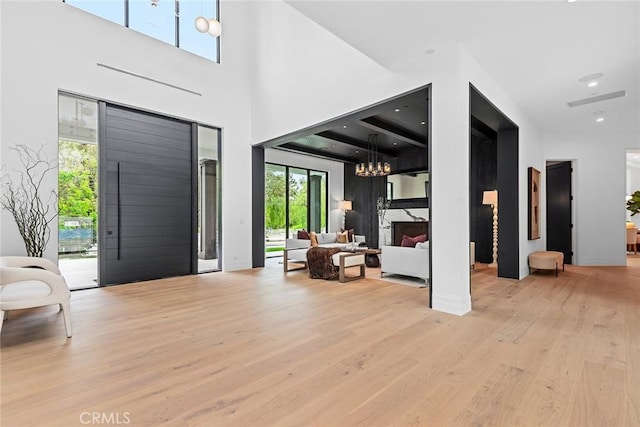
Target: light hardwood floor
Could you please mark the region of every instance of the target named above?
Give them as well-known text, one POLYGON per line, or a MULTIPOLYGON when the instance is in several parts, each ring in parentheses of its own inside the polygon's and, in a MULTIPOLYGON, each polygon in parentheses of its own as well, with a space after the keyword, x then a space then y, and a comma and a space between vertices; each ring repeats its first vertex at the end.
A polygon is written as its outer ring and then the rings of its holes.
POLYGON ((403 426, 505 426, 528 425, 559 426, 640 426, 640 267, 587 268, 569 266, 557 279, 550 271, 534 274, 521 281, 494 278, 495 270, 482 268, 472 274, 473 312, 461 318, 427 309, 428 290, 399 285, 375 279, 376 270, 366 269, 371 278, 347 283, 308 279, 304 270, 283 275, 279 267, 178 278, 76 292, 72 296, 74 337, 65 340, 63 321, 54 308, 11 313, 2 330, 1 371, 1 425, 67 426, 84 425, 94 411, 111 422, 136 426, 172 425, 177 426, 403 426))

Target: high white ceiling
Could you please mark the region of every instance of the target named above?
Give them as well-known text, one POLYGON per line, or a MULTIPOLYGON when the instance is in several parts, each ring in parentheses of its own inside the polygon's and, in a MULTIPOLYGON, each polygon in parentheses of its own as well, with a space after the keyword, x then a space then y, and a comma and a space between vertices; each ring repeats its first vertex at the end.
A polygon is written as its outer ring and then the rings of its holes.
POLYGON ((541 132, 640 132, 640 1, 594 1, 578 0, 571 4, 564 0, 530 1, 380 1, 288 0, 287 3, 386 68, 399 72, 423 68, 456 43, 462 44, 534 122, 541 132), (626 89, 627 97, 571 108, 566 102, 626 89), (577 80, 592 73, 604 73, 597 87, 591 88, 577 80), (604 111, 605 122, 596 123, 594 112, 604 111), (435 53, 427 56, 426 49, 435 49, 435 53))

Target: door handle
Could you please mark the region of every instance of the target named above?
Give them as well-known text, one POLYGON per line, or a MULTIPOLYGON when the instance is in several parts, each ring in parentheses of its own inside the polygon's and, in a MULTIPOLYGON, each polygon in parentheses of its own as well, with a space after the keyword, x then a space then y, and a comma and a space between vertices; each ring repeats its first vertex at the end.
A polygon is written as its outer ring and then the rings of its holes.
POLYGON ((121 242, 121 177, 121 164, 122 163, 118 162, 117 167, 117 233, 118 231, 117 238, 117 260, 120 260, 121 242))

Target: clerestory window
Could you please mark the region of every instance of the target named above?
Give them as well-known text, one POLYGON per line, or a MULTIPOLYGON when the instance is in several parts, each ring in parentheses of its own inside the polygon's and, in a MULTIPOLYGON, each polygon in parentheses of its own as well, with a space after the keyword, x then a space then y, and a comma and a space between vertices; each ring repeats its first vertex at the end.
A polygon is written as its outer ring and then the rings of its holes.
MULTIPOLYGON (((219 20, 219 0, 63 0, 63 2, 92 14, 121 25, 215 62, 219 63, 220 51, 220 37, 212 36, 201 26, 199 31, 195 24, 196 18, 203 17, 207 20, 219 20)), ((213 28, 209 31, 214 32, 213 28)))

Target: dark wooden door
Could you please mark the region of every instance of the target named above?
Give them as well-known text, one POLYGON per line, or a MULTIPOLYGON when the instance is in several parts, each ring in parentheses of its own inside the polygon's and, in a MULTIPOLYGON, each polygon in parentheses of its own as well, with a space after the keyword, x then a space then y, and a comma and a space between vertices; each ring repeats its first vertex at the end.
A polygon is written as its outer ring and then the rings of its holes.
POLYGON ((547 217, 547 250, 564 252, 564 259, 566 264, 571 264, 573 252, 572 249, 572 200, 571 177, 572 171, 571 162, 562 162, 549 165, 546 167, 547 217))
POLYGON ((103 286, 193 273, 193 266, 195 257, 193 209, 194 205, 192 124, 186 122, 108 104, 100 103, 101 156, 100 191, 101 209, 99 283, 103 286))

